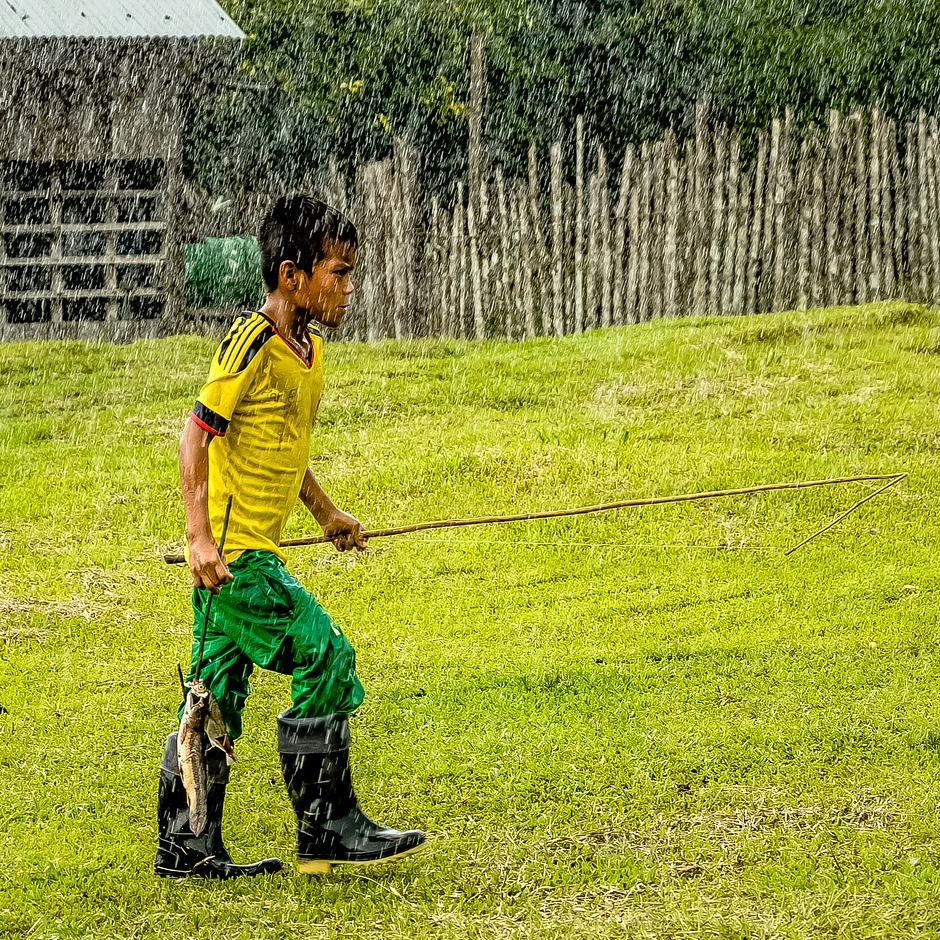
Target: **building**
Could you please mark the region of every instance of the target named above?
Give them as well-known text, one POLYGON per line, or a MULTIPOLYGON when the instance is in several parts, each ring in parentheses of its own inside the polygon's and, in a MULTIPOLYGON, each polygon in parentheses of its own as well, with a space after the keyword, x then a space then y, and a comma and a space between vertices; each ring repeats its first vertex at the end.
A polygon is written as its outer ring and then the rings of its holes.
POLYGON ((55 337, 128 339, 178 330, 182 322, 184 290, 180 209, 182 117, 188 96, 210 92, 221 61, 230 58, 243 34, 214 0, 4 0, 0 5, 0 94, 6 98, 0 112, 0 339, 55 337))

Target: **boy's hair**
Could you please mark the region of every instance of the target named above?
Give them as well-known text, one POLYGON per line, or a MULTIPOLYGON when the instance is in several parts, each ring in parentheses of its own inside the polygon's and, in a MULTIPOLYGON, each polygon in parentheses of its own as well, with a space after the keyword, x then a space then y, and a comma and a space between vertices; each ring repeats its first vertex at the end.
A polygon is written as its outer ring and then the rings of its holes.
POLYGON ((310 275, 315 265, 324 259, 332 249, 339 247, 357 249, 359 240, 358 233, 353 223, 338 210, 309 195, 293 194, 276 199, 266 212, 260 226, 259 241, 263 279, 268 290, 277 290, 279 266, 285 260, 291 261, 310 275))

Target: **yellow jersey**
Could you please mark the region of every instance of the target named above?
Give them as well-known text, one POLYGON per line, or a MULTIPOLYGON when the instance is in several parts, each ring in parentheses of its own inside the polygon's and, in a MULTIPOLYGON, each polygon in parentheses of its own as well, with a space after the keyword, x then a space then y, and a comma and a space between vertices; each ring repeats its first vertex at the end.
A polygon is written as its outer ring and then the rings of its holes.
POLYGON ((209 448, 209 519, 216 542, 220 541, 227 499, 234 496, 224 551, 229 562, 248 549, 269 550, 285 561, 279 546, 283 526, 298 496, 308 463, 310 434, 323 392, 323 339, 318 329, 309 326, 311 358, 309 362, 278 332, 273 322, 255 311, 238 317, 215 353, 207 377, 189 417, 212 435, 209 448))

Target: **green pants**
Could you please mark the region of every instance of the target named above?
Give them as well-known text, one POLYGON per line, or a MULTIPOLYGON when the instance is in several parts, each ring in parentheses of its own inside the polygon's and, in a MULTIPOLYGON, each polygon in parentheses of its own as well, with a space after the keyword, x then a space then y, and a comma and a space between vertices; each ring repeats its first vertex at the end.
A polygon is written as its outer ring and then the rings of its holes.
MULTIPOLYGON (((336 712, 350 713, 360 706, 365 694, 355 670, 355 652, 346 637, 319 603, 286 569, 274 553, 256 550, 244 552, 229 566, 234 580, 222 588, 212 601, 200 675, 217 698, 231 738, 237 738, 242 732, 242 713, 249 690, 249 677, 255 665, 292 676, 292 698, 298 717, 318 717, 336 712)), ((189 680, 195 669, 208 594, 205 589, 194 589, 192 597, 194 616, 192 663, 189 680)))

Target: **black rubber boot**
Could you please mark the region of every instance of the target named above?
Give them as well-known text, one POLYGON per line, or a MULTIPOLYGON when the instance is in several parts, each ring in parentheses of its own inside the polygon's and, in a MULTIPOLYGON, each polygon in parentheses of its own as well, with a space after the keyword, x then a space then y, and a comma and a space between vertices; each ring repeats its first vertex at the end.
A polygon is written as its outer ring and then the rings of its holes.
POLYGON ((222 843, 222 817, 224 798, 229 771, 224 754, 216 749, 211 749, 206 756, 208 776, 207 791, 208 822, 200 836, 194 835, 189 826, 189 813, 184 785, 178 769, 177 734, 173 733, 168 737, 161 765, 158 806, 159 841, 154 869, 157 876, 170 877, 200 876, 225 879, 234 877, 278 872, 284 868, 282 860, 270 858, 248 865, 236 865, 222 843))
POLYGON ((298 871, 307 874, 327 874, 332 864, 368 865, 390 860, 418 850, 426 841, 426 834, 418 830, 402 831, 387 828, 372 821, 359 807, 351 782, 349 764, 350 739, 348 717, 340 712, 313 719, 295 718, 291 709, 278 716, 278 743, 284 778, 297 818, 298 846, 298 871))

